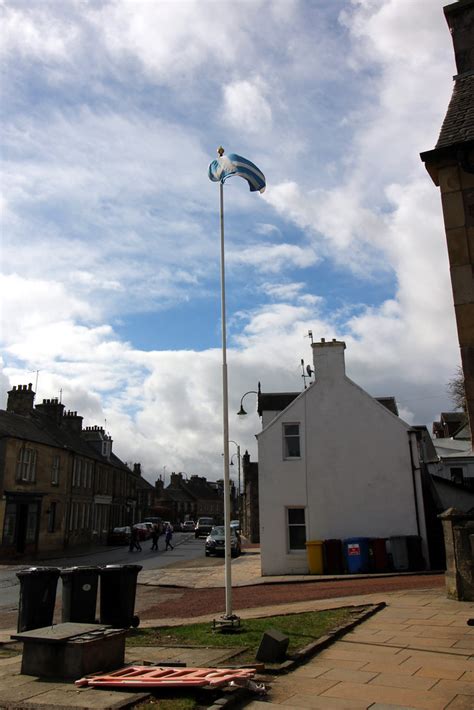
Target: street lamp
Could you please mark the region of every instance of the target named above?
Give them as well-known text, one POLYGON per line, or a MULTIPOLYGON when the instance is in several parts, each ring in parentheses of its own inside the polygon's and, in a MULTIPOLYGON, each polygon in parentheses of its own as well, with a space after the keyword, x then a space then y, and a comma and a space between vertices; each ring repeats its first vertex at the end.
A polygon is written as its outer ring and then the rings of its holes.
POLYGON ((236 454, 233 455, 230 462, 230 465, 234 465, 232 461, 233 456, 237 455, 238 465, 238 514, 240 525, 241 523, 241 464, 240 445, 236 442, 232 440, 229 440, 229 443, 233 443, 236 446, 237 450, 236 454))
POLYGON ((252 390, 247 392, 242 396, 240 405, 240 409, 237 413, 237 415, 241 416, 243 415, 247 415, 247 413, 243 407, 243 401, 245 397, 249 394, 255 394, 258 396, 260 393, 260 382, 259 385, 259 390, 257 391, 252 391, 252 390))

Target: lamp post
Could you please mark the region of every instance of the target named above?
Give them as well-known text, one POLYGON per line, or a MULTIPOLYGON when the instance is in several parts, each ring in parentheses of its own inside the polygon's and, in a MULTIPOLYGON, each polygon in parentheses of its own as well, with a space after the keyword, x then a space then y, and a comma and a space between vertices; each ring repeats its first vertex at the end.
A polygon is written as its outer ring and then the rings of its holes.
POLYGON ((243 401, 245 397, 249 394, 256 394, 258 398, 259 393, 260 395, 260 387, 259 385, 259 390, 255 391, 251 390, 246 392, 241 398, 240 409, 236 414, 240 416, 247 415, 247 413, 243 407, 243 401))
MULTIPOLYGON (((229 443, 233 443, 237 449, 236 453, 238 462, 238 513, 239 521, 241 524, 241 464, 240 445, 236 442, 232 440, 229 440, 229 443)), ((230 465, 233 465, 231 458, 230 465)))

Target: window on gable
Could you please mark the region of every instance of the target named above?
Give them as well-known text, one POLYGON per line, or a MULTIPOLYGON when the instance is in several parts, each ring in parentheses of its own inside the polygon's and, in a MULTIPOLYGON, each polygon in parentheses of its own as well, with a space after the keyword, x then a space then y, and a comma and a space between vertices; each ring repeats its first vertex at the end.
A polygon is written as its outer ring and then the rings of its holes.
POLYGON ((25 446, 20 449, 18 453, 16 472, 16 480, 24 482, 34 482, 36 479, 36 450, 25 446))
POLYGON ((457 484, 463 484, 464 480, 463 469, 462 467, 452 467, 450 469, 451 481, 457 484))
POLYGON ((288 550, 305 550, 306 536, 305 513, 305 508, 287 508, 288 541, 288 550))
POLYGON ((300 435, 300 427, 299 423, 292 423, 290 424, 283 424, 283 455, 285 459, 294 458, 301 458, 300 435))

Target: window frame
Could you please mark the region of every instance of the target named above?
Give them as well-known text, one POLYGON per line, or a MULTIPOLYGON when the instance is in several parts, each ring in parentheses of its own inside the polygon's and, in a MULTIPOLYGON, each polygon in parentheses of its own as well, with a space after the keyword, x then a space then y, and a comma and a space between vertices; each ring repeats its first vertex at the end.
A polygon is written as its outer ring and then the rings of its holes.
POLYGON ((16 464, 16 481, 23 483, 32 483, 36 482, 36 472, 37 450, 30 446, 24 445, 19 449, 16 464))
POLYGON ((282 433, 283 455, 283 460, 297 460, 301 459, 301 426, 300 422, 282 422, 282 433), (298 442, 298 455, 291 455, 289 452, 289 441, 294 441, 296 438, 298 442), (298 427, 298 434, 288 434, 286 430, 290 427, 298 427))
POLYGON ((300 553, 306 550, 307 534, 306 523, 307 525, 306 514, 306 506, 298 506, 287 506, 285 510, 286 516, 286 526, 287 548, 288 553, 300 553), (290 529, 293 528, 304 528, 304 544, 300 547, 291 547, 291 538, 290 529), (303 511, 303 523, 297 523, 290 522, 290 511, 303 511))
POLYGON ((59 454, 53 455, 52 459, 51 472, 51 485, 58 486, 60 481, 61 458, 59 454))

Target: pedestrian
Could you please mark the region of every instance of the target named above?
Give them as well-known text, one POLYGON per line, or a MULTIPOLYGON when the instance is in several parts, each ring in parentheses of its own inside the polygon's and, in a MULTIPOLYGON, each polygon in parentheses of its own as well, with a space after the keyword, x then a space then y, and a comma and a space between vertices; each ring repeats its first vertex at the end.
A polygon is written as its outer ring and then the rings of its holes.
POLYGON ((158 546, 159 534, 160 534, 158 526, 156 524, 153 526, 151 538, 152 536, 152 545, 151 550, 154 551, 158 551, 158 546))
POLYGON ((136 527, 132 527, 129 552, 133 552, 136 548, 136 550, 141 551, 142 550, 139 539, 139 535, 138 530, 136 527))
POLYGON ((165 535, 165 540, 166 544, 165 551, 167 551, 170 547, 172 551, 174 549, 172 545, 171 546, 171 541, 173 533, 173 529, 170 523, 166 526, 165 535))

